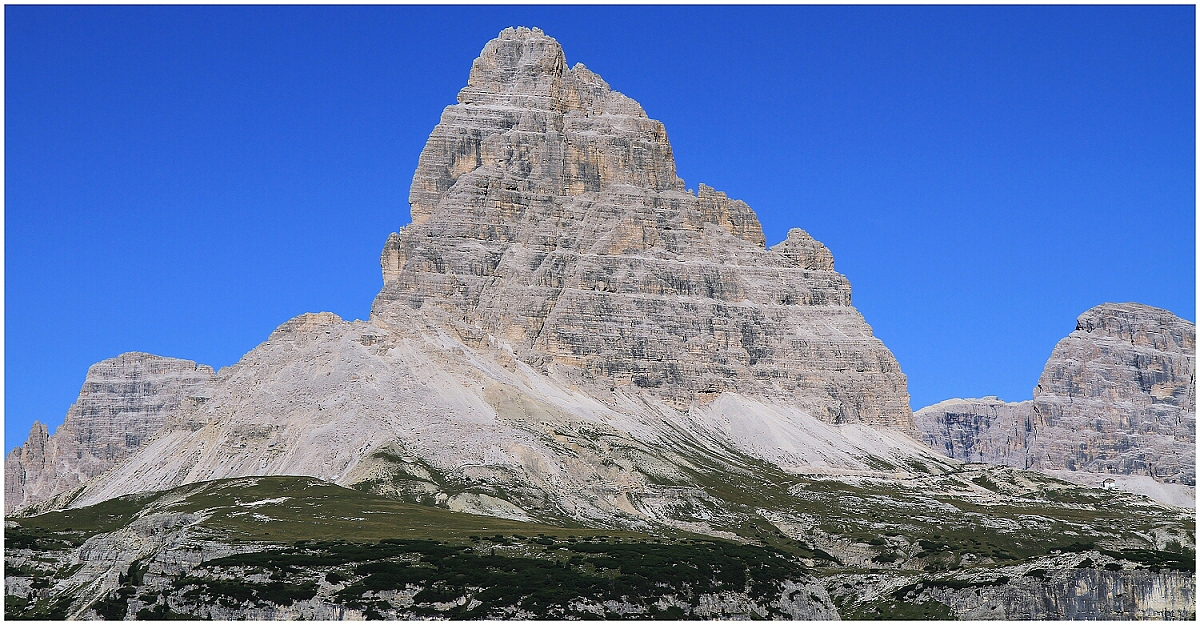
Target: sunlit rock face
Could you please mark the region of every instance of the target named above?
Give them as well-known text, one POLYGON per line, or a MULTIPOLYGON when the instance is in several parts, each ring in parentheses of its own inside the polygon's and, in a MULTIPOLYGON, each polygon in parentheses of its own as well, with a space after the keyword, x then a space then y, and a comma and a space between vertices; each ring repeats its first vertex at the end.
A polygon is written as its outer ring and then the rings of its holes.
POLYGON ((1029 440, 1032 434, 1032 401, 1006 402, 993 396, 977 399, 949 399, 922 409, 913 414, 916 424, 925 442, 950 457, 969 462, 997 464, 1022 468, 1032 468, 1036 459, 1029 456, 1029 440))
POLYGON ((1057 343, 1034 390, 1032 402, 1007 403, 991 398, 979 400, 950 400, 919 410, 914 417, 925 442, 954 458, 976 462, 987 462, 1051 472, 1059 471, 1118 476, 1145 476, 1163 484, 1195 487, 1195 325, 1165 310, 1134 303, 1098 305, 1079 316, 1075 331, 1057 343))
MULTIPOLYGON (((94 366, 76 407, 53 437, 41 425, 6 465, 10 497, 41 497, 36 510, 74 510, 33 520, 28 507, 6 519, 7 606, 18 616, 65 618, 460 618, 488 592, 528 605, 510 586, 419 581, 391 554, 386 588, 359 574, 382 559, 325 561, 319 544, 372 553, 341 541, 470 537, 481 558, 520 558, 518 574, 536 557, 568 570, 560 556, 580 527, 644 531, 653 551, 696 534, 771 547, 804 574, 793 579, 751 551, 756 570, 784 584, 767 593, 705 555, 720 592, 699 596, 691 612, 646 612, 640 603, 607 601, 594 615, 680 616, 688 618, 1194 618, 1194 513, 1006 467, 964 465, 913 440, 904 375, 853 307, 829 250, 798 228, 770 250, 749 207, 701 184, 693 194, 678 180, 663 127, 580 65, 568 70, 559 45, 536 30, 510 28, 486 46, 457 105, 449 107, 421 157, 412 192, 413 224, 390 237, 382 256, 385 285, 368 320, 344 320, 330 312, 302 314, 283 324, 237 362, 216 372, 196 364, 134 353, 94 366), (109 528, 66 550, 33 534, 42 519, 96 519, 100 514, 109 528), (569 542, 503 530, 495 517, 557 525, 569 542), (271 575, 217 559, 236 554, 279 564, 271 575), (464 526, 462 511, 484 515, 464 526)), ((1028 461, 1033 412, 990 400, 996 410, 959 422, 952 444, 980 459, 1004 456, 1028 461), (987 441, 970 435, 1003 424, 987 441)), ((559 618, 570 612, 476 611, 487 618, 559 618)), ((1154 397, 1177 397, 1166 376, 1149 384, 1154 397)), ((1056 381, 1090 379, 1087 366, 1054 375, 1056 381)), ((586 574, 645 575, 601 567, 595 558, 586 574)), ((636 544, 614 535, 594 543, 625 549, 636 544)))
POLYGON ((214 376, 213 368, 190 361, 132 352, 91 365, 78 398, 68 411, 63 424, 51 436, 44 424, 35 422, 26 443, 10 452, 5 463, 5 513, 29 506, 78 488, 85 482, 107 470, 139 448, 162 428, 168 416, 187 402, 203 402, 209 393, 214 376))
POLYGON ((536 29, 507 29, 484 47, 456 104, 446 108, 421 155, 410 197, 412 224, 389 237, 381 258, 385 286, 373 305, 372 320, 402 320, 400 309, 439 308, 450 313, 463 340, 473 345, 492 335, 522 361, 583 387, 606 393, 631 384, 681 410, 729 391, 792 404, 827 422, 912 427, 905 378, 890 351, 876 338, 852 304, 849 281, 834 270, 830 251, 799 228, 791 231, 786 240, 768 250, 756 214, 744 203, 702 184, 693 193, 679 180, 664 126, 581 64, 569 68, 559 43, 536 29))
POLYGON ((1068 439, 1043 438, 1041 457, 1068 470, 1148 475, 1164 481, 1195 485, 1195 325, 1164 310, 1137 304, 1099 305, 1080 316, 1076 330, 1057 344, 1034 391, 1035 427, 1057 427, 1079 434, 1068 439))
POLYGON ((183 403, 136 453, 66 494, 54 505, 78 507, 133 493, 210 480, 258 475, 305 475, 435 505, 499 516, 612 524, 666 523, 704 532, 727 505, 699 491, 689 471, 714 464, 733 470, 761 460, 791 471, 854 472, 942 466, 941 459, 913 439, 905 376, 851 303, 849 283, 835 271, 831 252, 799 228, 768 250, 756 215, 746 204, 702 184, 692 193, 678 177, 664 127, 582 65, 568 68, 559 44, 536 29, 507 29, 486 45, 455 105, 448 107, 420 157, 410 196, 413 224, 389 237, 381 258, 385 283, 367 321, 345 321, 330 313, 299 315, 216 377, 204 402, 183 403))

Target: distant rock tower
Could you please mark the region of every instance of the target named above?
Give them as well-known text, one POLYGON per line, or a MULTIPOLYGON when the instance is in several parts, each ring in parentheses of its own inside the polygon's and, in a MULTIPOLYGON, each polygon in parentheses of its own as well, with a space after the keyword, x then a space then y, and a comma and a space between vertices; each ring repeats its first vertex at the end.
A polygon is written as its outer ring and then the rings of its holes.
POLYGON ((213 368, 190 361, 131 352, 91 365, 78 398, 68 411, 63 424, 50 436, 45 425, 35 422, 26 444, 10 452, 5 461, 5 514, 77 488, 132 453, 162 428, 167 417, 190 397, 206 396, 214 378, 213 368))
POLYGON ((1008 403, 992 398, 980 400, 950 400, 919 410, 914 417, 925 441, 935 449, 961 460, 993 463, 1042 471, 1062 470, 1088 473, 1149 476, 1160 482, 1195 487, 1196 446, 1195 325, 1163 309, 1132 303, 1098 305, 1078 317, 1076 330, 1056 344, 1033 393, 1032 401, 1008 403))

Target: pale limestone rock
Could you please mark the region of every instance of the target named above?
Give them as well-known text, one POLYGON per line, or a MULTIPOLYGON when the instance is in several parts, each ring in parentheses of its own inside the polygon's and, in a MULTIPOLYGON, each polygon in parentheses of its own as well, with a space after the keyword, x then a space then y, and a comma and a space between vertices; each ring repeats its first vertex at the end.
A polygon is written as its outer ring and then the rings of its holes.
POLYGON ((698 465, 744 472, 749 463, 766 461, 796 472, 902 472, 915 465, 941 471, 949 464, 912 439, 905 376, 850 302, 850 284, 834 269, 830 251, 799 228, 768 250, 755 214, 747 205, 703 185, 692 195, 678 178, 664 127, 581 65, 568 69, 558 43, 533 29, 508 29, 486 46, 456 104, 447 108, 421 155, 411 194, 413 224, 390 236, 381 258, 385 284, 367 321, 346 322, 331 313, 305 314, 282 325, 267 341, 218 374, 208 401, 175 409, 159 433, 135 454, 88 483, 62 505, 82 506, 125 494, 220 478, 262 475, 306 475, 460 510, 505 516, 635 526, 660 523, 715 534, 725 507, 693 482, 698 465))
POLYGON ((68 411, 63 423, 52 436, 43 424, 35 422, 25 445, 13 450, 5 460, 5 514, 77 489, 90 479, 102 473, 135 451, 161 428, 167 416, 188 402, 202 401, 207 396, 214 374, 212 368, 190 361, 132 352, 91 365, 77 400, 68 411))
POLYGON ((787 237, 784 241, 771 248, 772 251, 788 259, 793 266, 810 270, 823 270, 832 271, 834 267, 833 257, 826 246, 812 238, 808 233, 799 228, 794 228, 788 231, 787 237))
POLYGON ((923 440, 932 447, 950 457, 969 462, 997 464, 1025 469, 1034 467, 1036 459, 1030 456, 1033 433, 1033 401, 1005 402, 994 396, 977 399, 949 399, 917 411, 914 418, 923 440))
POLYGON ((455 105, 447 107, 422 152, 410 197, 413 224, 390 236, 381 257, 385 286, 373 305, 372 320, 395 324, 410 309, 438 308, 448 312, 464 342, 475 345, 491 336, 510 345, 515 357, 543 370, 552 364, 572 383, 603 394, 628 385, 682 410, 728 391, 794 405, 824 421, 912 428, 905 378, 895 360, 852 306, 848 281, 834 270, 830 251, 799 228, 768 251, 756 214, 744 203, 702 184, 693 195, 678 177, 664 126, 581 64, 569 69, 559 44, 536 29, 507 29, 485 47, 455 105))
POLYGON ((1136 304, 1105 304, 1091 309, 1080 316, 1076 330, 1057 344, 1034 391, 1035 430, 1057 429, 1074 434, 1068 437, 1039 436, 1039 463, 1069 470, 1152 476, 1164 482, 1195 486, 1195 325, 1162 309, 1136 304))
POLYGON ((210 401, 180 409, 141 451, 87 484, 69 505, 82 506, 132 492, 159 490, 204 480, 259 475, 308 475, 345 485, 366 484, 378 492, 419 498, 455 509, 519 519, 569 520, 630 525, 692 523, 673 512, 684 503, 706 496, 688 484, 697 462, 736 465, 757 457, 798 472, 871 472, 880 462, 901 467, 914 460, 937 468, 938 456, 898 431, 855 424, 836 425, 822 422, 800 409, 726 393, 683 414, 650 395, 624 388, 597 399, 558 376, 532 369, 499 344, 463 345, 443 314, 435 310, 409 311, 405 323, 347 322, 329 313, 303 315, 282 325, 269 339, 218 375, 210 401))
MULTIPOLYGON (((110 468, 55 501, 79 507, 121 495, 228 477, 289 474, 309 476, 459 510, 510 517, 625 527, 665 526, 745 541, 725 530, 761 517, 789 538, 808 541, 850 566, 873 569, 882 564, 862 537, 933 516, 940 532, 1005 528, 1015 535, 1052 519, 1007 514, 1058 488, 1038 474, 958 465, 904 435, 911 425, 903 374, 851 305, 848 281, 834 270, 830 251, 799 228, 768 251, 753 211, 704 185, 691 195, 677 178, 663 127, 581 65, 568 70, 559 45, 537 30, 509 29, 484 49, 456 106, 449 107, 422 154, 412 193, 413 225, 390 236, 381 259, 386 284, 368 321, 345 321, 330 313, 304 314, 280 326, 266 341, 217 375, 206 392, 167 410, 151 438, 110 468), (755 491, 779 468, 796 479, 756 509, 709 492, 714 475, 722 487, 755 491), (819 527, 825 515, 855 530, 853 537, 819 527), (820 512, 832 500, 844 509, 820 512), (989 476, 1005 484, 992 491, 989 476)), ((1032 618, 1194 617, 1194 575, 1078 570, 1083 554, 1064 554, 1047 585, 1026 573, 1046 558, 1003 570, 1012 584, 932 584, 921 590, 947 598, 958 616, 1032 618)), ((119 532, 93 537, 81 548, 70 586, 98 597, 134 559, 151 558, 151 570, 184 574, 203 560, 245 548, 210 544, 196 523, 208 512, 176 516, 153 509, 119 532)), ((1020 408, 990 400, 968 405, 948 441, 972 457, 1014 457, 1024 443, 1020 408), (968 439, 974 429, 992 433, 985 441, 968 439)), ((274 609, 209 605, 206 615, 226 619, 363 618, 317 598, 274 609)), ((829 589, 851 587, 836 577, 789 586, 777 606, 796 618, 837 618, 829 589)), ((745 617, 762 598, 728 592, 706 597, 696 616, 745 617)), ((912 572, 854 574, 882 598, 913 582, 912 572)), ((20 459, 56 457, 56 436, 36 427, 20 459)), ((1157 398, 1193 397, 1165 378, 1149 385, 1157 398)), ((1159 346, 1159 333, 1130 330, 1129 340, 1159 346)), ((1067 366, 1047 386, 1088 376, 1067 366)), ((1080 506, 1079 530, 1124 539, 1088 523, 1080 506)), ((1191 533, 1156 528, 1164 538, 1191 540, 1191 533)), ((1107 502, 1136 511, 1127 494, 1107 502)), ((89 617, 90 597, 73 617, 89 617)))
POLYGON ((1079 316, 1076 330, 1056 345, 1033 393, 1033 401, 1006 403, 990 397, 982 400, 948 400, 916 412, 915 420, 924 440, 937 450, 957 459, 1026 468, 1097 486, 1103 482, 1088 475, 1146 476, 1169 488, 1165 490, 1133 480, 1114 480, 1114 486, 1131 488, 1177 506, 1185 491, 1194 505, 1195 469, 1195 325, 1164 310, 1138 304, 1100 304, 1079 316))

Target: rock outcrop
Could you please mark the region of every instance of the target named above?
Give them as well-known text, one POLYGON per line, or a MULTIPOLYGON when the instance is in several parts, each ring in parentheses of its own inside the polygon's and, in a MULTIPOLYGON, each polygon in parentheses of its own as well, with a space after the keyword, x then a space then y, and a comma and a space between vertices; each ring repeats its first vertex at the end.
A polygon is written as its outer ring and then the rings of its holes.
MULTIPOLYGON (((828 249, 799 228, 769 250, 751 208, 703 184, 693 194, 678 177, 663 126, 580 64, 568 69, 559 44, 536 29, 508 29, 485 47, 455 105, 447 108, 420 158, 411 193, 412 224, 389 237, 381 258, 384 282, 368 320, 347 321, 331 313, 303 314, 287 322, 236 363, 217 372, 190 362, 133 353, 96 365, 65 423, 52 437, 40 425, 6 463, 6 489, 15 514, 6 520, 6 611, 21 618, 555 618, 603 616, 853 618, 1007 617, 1020 618, 1194 618, 1194 514, 1126 493, 1098 490, 1007 467, 964 465, 914 441, 905 376, 850 302, 850 288, 828 249), (750 545, 754 571, 720 564, 696 533, 750 545), (719 582, 710 593, 685 576, 675 587, 648 570, 697 574, 719 582), (568 607, 560 610, 508 583, 518 577, 568 607), (571 569, 600 592, 594 602, 572 594, 571 569), (638 553, 653 553, 654 569, 628 570, 638 553), (621 585, 634 577, 652 607, 621 585), (695 570, 679 553, 696 553, 707 564, 695 570), (485 573, 483 583, 460 574, 468 568, 485 573), (493 596, 504 605, 473 612, 493 596)), ((1063 393, 1098 406, 1140 406, 1139 431, 1160 431, 1194 401, 1175 356, 1195 335, 1099 317, 1083 326, 1100 337, 1064 347, 1063 365, 1045 376, 1046 397, 1063 393), (1154 403, 1088 380, 1136 372, 1154 403), (1128 348, 1147 358, 1131 370, 1122 364, 1128 348)), ((949 446, 974 458, 1048 456, 1022 428, 1079 427, 1071 404, 1046 403, 1047 425, 994 401, 992 413, 957 420, 949 446)))
POLYGON ((1098 483, 1104 479, 1087 476, 1113 476, 1115 486, 1140 487, 1120 476, 1145 476, 1163 484, 1195 488, 1195 325, 1164 310, 1138 304, 1100 304, 1079 316, 1076 330, 1056 345, 1033 392, 1033 401, 1006 403, 993 398, 944 401, 916 412, 915 420, 925 442, 950 457, 973 462, 984 462, 1054 473, 1074 479, 1098 483))
POLYGON ((307 475, 442 506, 513 518, 618 523, 698 523, 692 530, 708 531, 695 512, 680 516, 676 510, 719 510, 723 504, 699 498, 691 472, 765 461, 790 470, 855 471, 942 466, 940 459, 912 439, 905 375, 851 303, 849 283, 835 271, 830 251, 799 228, 769 250, 753 210, 704 184, 691 193, 678 177, 664 127, 582 65, 567 68, 561 46, 538 29, 507 29, 485 47, 455 105, 447 107, 421 155, 410 197, 413 224, 389 236, 381 258, 384 282, 368 321, 345 321, 329 313, 303 315, 282 325, 268 340, 216 377, 209 402, 182 405, 141 451, 86 485, 68 504, 77 507, 129 493, 221 478, 257 475, 307 475))
POLYGON ((1035 466, 1036 458, 1030 458, 1029 440, 1032 435, 1032 422, 1033 406, 1031 401, 1005 402, 994 396, 977 399, 950 399, 925 408, 913 415, 925 443, 950 457, 969 462, 997 464, 1025 469, 1035 466))
POLYGON ((731 393, 682 413, 635 386, 623 386, 598 397, 537 370, 486 342, 473 348, 460 342, 446 313, 435 309, 408 310, 403 323, 347 322, 330 313, 306 314, 282 325, 270 338, 217 376, 209 401, 182 407, 141 451, 87 484, 69 505, 88 505, 133 492, 160 490, 206 480, 259 475, 307 475, 408 499, 509 518, 640 525, 648 521, 674 523, 672 511, 682 506, 720 508, 716 501, 699 501, 688 472, 703 466, 741 466, 758 460, 799 470, 862 472, 880 466, 905 466, 912 460, 937 468, 938 456, 898 431, 857 424, 829 425, 797 409, 731 393))
POLYGON ((1090 472, 1148 475, 1169 483, 1195 484, 1195 325, 1161 309, 1135 304, 1100 305, 1080 315, 1076 331, 1057 344, 1034 391, 1035 427, 1058 427, 1078 435, 1065 439, 1042 437, 1043 462, 1061 465, 1064 469, 1090 472))
POLYGON ((581 64, 568 68, 560 45, 539 30, 507 29, 485 47, 455 105, 447 107, 423 150, 411 189, 412 224, 389 237, 381 258, 385 286, 373 305, 372 319, 394 324, 406 314, 398 309, 440 308, 450 314, 463 341, 475 345, 490 335, 523 361, 601 394, 630 384, 682 410, 727 391, 788 403, 830 423, 853 423, 912 428, 905 378, 894 358, 851 305, 850 284, 834 270, 831 253, 801 229, 793 229, 786 240, 768 250, 756 214, 744 203, 702 184, 693 194, 678 177, 664 126, 581 64))
POLYGON ((176 412, 187 402, 203 402, 210 390, 214 375, 213 368, 190 361, 132 352, 91 365, 78 398, 68 411, 63 424, 51 435, 44 424, 35 421, 26 444, 11 451, 5 462, 5 514, 77 489, 84 483, 107 470, 139 448, 162 428, 168 416, 176 412))

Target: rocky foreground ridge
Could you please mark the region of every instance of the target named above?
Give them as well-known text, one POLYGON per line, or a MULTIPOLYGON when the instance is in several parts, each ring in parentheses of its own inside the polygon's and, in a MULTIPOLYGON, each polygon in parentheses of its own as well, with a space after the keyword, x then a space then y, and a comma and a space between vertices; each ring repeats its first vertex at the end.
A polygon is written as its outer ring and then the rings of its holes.
POLYGON ((995 398, 947 400, 916 412, 915 421, 923 439, 932 447, 958 460, 989 463, 1039 471, 1098 486, 1108 479, 1110 486, 1143 493, 1167 503, 1195 507, 1196 400, 1195 381, 1195 325, 1164 310, 1137 303, 1098 305, 1079 316, 1075 330, 1056 345, 1033 392, 1033 400, 1008 403, 995 398))
POLYGON ((1171 515, 1131 495, 1113 495, 1026 472, 985 470, 976 465, 940 475, 914 476, 908 480, 789 476, 766 470, 762 481, 728 485, 742 493, 728 503, 771 508, 772 523, 742 528, 736 542, 672 531, 652 534, 600 528, 563 528, 460 513, 398 501, 302 477, 240 478, 199 483, 11 521, 6 524, 6 618, 270 619, 780 618, 785 619, 1195 619, 1194 552, 1184 548, 1189 514, 1171 515), (799 510, 811 515, 808 529, 794 526, 799 510), (873 522, 858 511, 870 501, 873 522))
POLYGON ((422 153, 411 190, 412 224, 388 237, 381 258, 384 282, 367 321, 346 321, 330 313, 303 314, 285 323, 237 363, 216 373, 197 365, 177 382, 146 384, 142 369, 126 367, 105 387, 120 407, 87 454, 46 453, 86 429, 83 414, 48 437, 42 427, 6 461, 6 491, 25 493, 7 514, 6 592, 13 616, 53 618, 343 618, 624 616, 826 618, 1194 618, 1194 517, 1127 493, 1090 489, 1026 471, 964 464, 917 442, 903 373, 855 308, 828 249, 799 229, 768 249, 752 209, 702 184, 692 193, 677 176, 664 126, 580 64, 569 68, 559 44, 536 29, 507 29, 484 47, 456 104, 448 106, 422 153), (663 553, 682 554, 711 575, 649 587, 636 580, 662 575, 663 553), (109 440, 122 424, 136 434, 121 446, 109 440))

